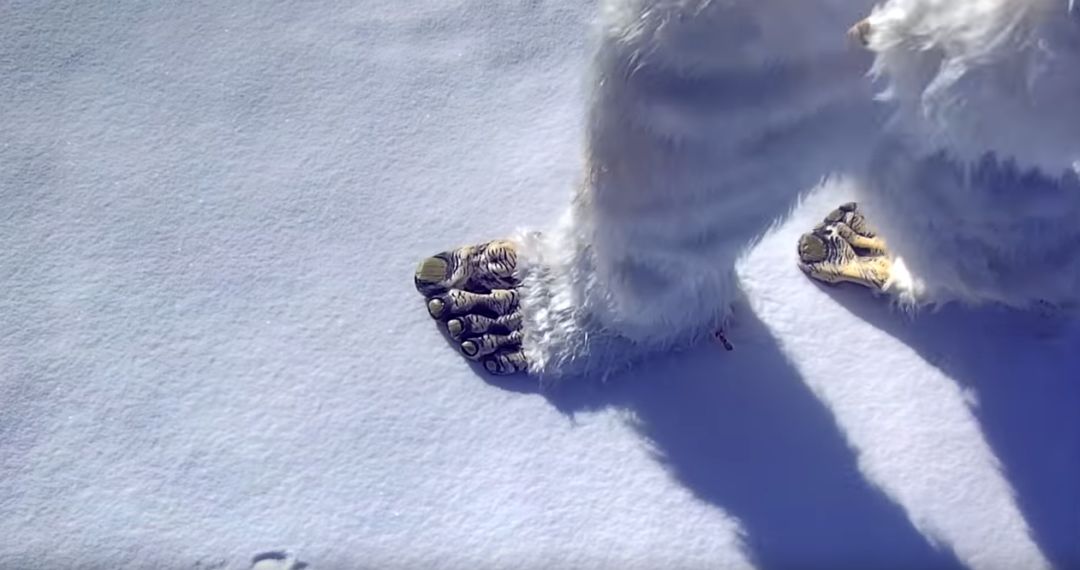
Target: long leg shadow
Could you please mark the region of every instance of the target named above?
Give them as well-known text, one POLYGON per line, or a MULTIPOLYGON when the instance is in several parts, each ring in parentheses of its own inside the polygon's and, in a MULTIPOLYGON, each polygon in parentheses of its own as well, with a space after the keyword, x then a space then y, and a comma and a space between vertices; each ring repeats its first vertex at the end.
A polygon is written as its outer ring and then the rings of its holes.
POLYGON ((915 530, 902 509, 865 481, 831 414, 809 390, 783 356, 761 322, 744 307, 738 319, 737 336, 741 340, 733 353, 709 346, 649 362, 600 386, 595 382, 567 382, 547 395, 551 403, 566 413, 614 406, 631 412, 635 427, 654 447, 657 459, 700 499, 716 505, 740 520, 746 533, 745 543, 758 568, 961 568, 951 551, 936 550, 915 530))
POLYGON ((837 288, 828 290, 837 302, 865 321, 901 340, 976 396, 973 411, 1018 496, 1017 501, 1040 549, 1057 568, 1080 568, 1080 351, 1080 323, 1058 318, 995 308, 974 309, 955 305, 909 318, 859 290, 837 288))

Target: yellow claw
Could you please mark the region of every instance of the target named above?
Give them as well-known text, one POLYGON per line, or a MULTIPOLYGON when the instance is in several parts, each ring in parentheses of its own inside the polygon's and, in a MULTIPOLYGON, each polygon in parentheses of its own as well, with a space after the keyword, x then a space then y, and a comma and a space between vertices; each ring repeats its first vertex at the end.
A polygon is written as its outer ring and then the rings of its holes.
POLYGON ((437 319, 441 317, 445 309, 445 304, 439 299, 430 299, 427 305, 429 313, 432 317, 437 319))

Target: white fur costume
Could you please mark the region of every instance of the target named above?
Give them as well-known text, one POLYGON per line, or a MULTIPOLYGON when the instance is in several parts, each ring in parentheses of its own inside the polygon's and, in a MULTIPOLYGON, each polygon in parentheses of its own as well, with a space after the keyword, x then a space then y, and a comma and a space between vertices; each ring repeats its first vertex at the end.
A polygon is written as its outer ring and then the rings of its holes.
POLYGON ((585 177, 571 207, 558 227, 541 235, 520 235, 524 348, 533 373, 545 376, 608 370, 641 354, 690 342, 722 325, 738 292, 733 270, 737 257, 780 216, 789 210, 798 193, 812 187, 830 172, 850 169, 864 161, 865 139, 879 128, 872 119, 870 83, 864 78, 871 59, 847 43, 845 31, 868 12, 871 2, 860 0, 608 0, 602 1, 599 45, 593 63, 585 177))
POLYGON ((883 95, 895 113, 881 139, 869 168, 859 202, 901 261, 897 291, 910 302, 993 301, 1017 307, 1047 304, 1074 308, 1080 300, 1080 118, 1080 15, 1067 0, 891 0, 870 16, 869 46, 876 54, 874 71, 886 88, 883 95))
POLYGON ((834 172, 860 176, 863 208, 898 257, 889 287, 909 302, 996 301, 1020 307, 1034 304, 1075 305, 1080 292, 1080 120, 1072 109, 1080 100, 1080 18, 1065 0, 891 0, 873 11, 868 38, 885 104, 874 103, 870 55, 845 44, 845 30, 870 12, 871 0, 603 0, 599 43, 593 66, 585 177, 569 211, 554 231, 519 236, 525 349, 531 372, 544 377, 609 370, 642 354, 691 342, 722 325, 738 292, 732 267, 742 252, 790 207, 795 197, 834 172))

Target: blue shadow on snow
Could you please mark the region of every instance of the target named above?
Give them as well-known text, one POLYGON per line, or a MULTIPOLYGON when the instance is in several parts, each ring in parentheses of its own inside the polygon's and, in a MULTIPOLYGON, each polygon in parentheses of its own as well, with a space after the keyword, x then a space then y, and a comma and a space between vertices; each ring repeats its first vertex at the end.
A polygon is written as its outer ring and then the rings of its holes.
POLYGON ((972 308, 952 305, 935 312, 925 311, 912 317, 902 314, 854 287, 826 288, 837 302, 855 315, 900 340, 976 396, 977 403, 972 409, 990 446, 1003 465, 1004 474, 1017 494, 1017 502, 1039 547, 1057 569, 1080 569, 1080 350, 1080 324, 1059 316, 1034 314, 1001 308, 972 308))
MULTIPOLYGON (((636 430, 654 446, 656 457, 674 477, 697 496, 739 520, 746 535, 744 541, 753 563, 761 569, 814 568, 922 568, 963 568, 951 551, 935 549, 913 526, 902 509, 864 479, 830 412, 820 403, 789 364, 761 322, 742 305, 734 335, 740 340, 732 353, 715 346, 704 346, 674 355, 655 358, 603 384, 587 379, 568 380, 544 395, 565 414, 614 407, 631 412, 636 430)), ((516 391, 528 391, 524 380, 495 384, 516 391)))

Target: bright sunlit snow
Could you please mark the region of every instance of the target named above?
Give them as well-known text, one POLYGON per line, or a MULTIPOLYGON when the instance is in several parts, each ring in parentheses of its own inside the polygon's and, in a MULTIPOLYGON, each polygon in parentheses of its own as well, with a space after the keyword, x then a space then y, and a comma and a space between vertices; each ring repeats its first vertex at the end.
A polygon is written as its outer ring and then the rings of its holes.
POLYGON ((498 383, 461 359, 432 324, 411 282, 417 260, 440 250, 552 224, 566 206, 581 167, 585 80, 595 2, 456 0, 325 2, 47 2, 14 0, 0 6, 0 568, 242 569, 308 565, 311 570, 378 568, 1080 568, 1080 326, 1057 317, 957 307, 907 317, 860 289, 815 286, 794 265, 797 237, 853 192, 842 178, 814 190, 741 261, 738 272, 746 299, 735 307, 732 353, 713 345, 655 358, 603 385, 577 382, 543 395, 527 377, 498 383))

